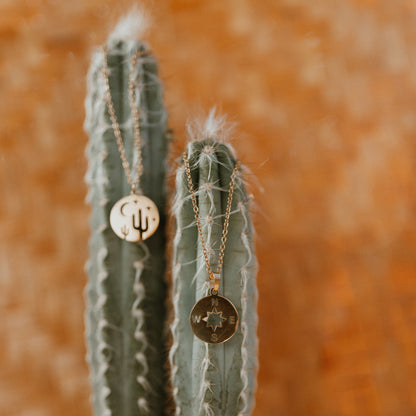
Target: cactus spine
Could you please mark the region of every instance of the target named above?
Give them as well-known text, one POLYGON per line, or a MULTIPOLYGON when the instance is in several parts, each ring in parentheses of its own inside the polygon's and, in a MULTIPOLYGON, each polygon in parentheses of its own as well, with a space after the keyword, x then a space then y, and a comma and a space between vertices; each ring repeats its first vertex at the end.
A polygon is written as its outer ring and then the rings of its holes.
MULTIPOLYGON (((184 167, 177 169, 175 202, 173 210, 176 224, 176 234, 174 238, 172 299, 174 308, 174 319, 171 326, 173 341, 170 353, 171 379, 177 416, 250 416, 254 403, 255 383, 257 370, 256 305, 257 293, 255 281, 256 261, 253 246, 253 230, 248 207, 249 201, 240 172, 236 178, 224 264, 219 293, 231 300, 236 307, 240 317, 240 325, 235 335, 224 344, 210 345, 201 341, 193 335, 189 323, 189 314, 195 302, 207 294, 208 280, 190 197, 184 167)), ((213 111, 201 128, 190 126, 189 132, 192 140, 187 149, 194 188, 196 192, 205 241, 209 249, 212 269, 216 266, 231 174, 235 165, 234 152, 229 144, 217 141, 222 134, 223 120, 215 118, 213 111)))
MULTIPOLYGON (((143 164, 141 183, 142 192, 155 202, 160 212, 160 227, 150 239, 138 244, 124 241, 115 235, 109 225, 109 216, 111 208, 116 201, 130 192, 120 158, 105 99, 105 86, 102 74, 103 52, 96 52, 93 56, 88 79, 85 128, 90 138, 87 149, 88 167, 86 178, 89 188, 87 199, 91 206, 91 236, 89 246, 90 256, 86 266, 88 281, 86 292, 87 307, 86 316, 87 359, 90 367, 94 414, 100 416, 165 415, 165 399, 164 325, 165 317, 165 207, 166 193, 165 180, 167 145, 166 112, 163 106, 161 85, 157 73, 156 60, 149 54, 137 60, 135 77, 137 81, 136 104, 140 109, 143 164)), ((142 21, 142 16, 130 16, 119 24, 107 42, 107 50, 110 88, 128 159, 131 167, 135 162, 132 112, 129 105, 128 84, 131 58, 138 49, 144 50, 148 47, 142 42, 129 39, 130 26, 142 21)))

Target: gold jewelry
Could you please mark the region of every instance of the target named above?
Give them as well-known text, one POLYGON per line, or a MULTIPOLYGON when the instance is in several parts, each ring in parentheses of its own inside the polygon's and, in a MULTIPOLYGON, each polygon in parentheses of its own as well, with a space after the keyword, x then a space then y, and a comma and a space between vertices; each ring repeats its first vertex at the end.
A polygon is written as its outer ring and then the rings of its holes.
POLYGON ((186 153, 184 153, 183 158, 187 180, 195 217, 205 263, 206 269, 208 273, 210 285, 209 295, 199 300, 194 306, 190 315, 190 321, 191 327, 195 335, 205 342, 214 344, 223 343, 232 337, 236 331, 238 326, 238 313, 234 305, 226 298, 218 295, 220 280, 220 275, 222 270, 230 218, 232 201, 234 190, 236 176, 241 164, 237 161, 231 176, 230 181, 225 215, 220 247, 217 270, 214 272, 211 267, 208 252, 203 234, 195 192, 193 186, 189 161, 186 153))
POLYGON ((134 73, 138 57, 149 53, 146 51, 137 51, 132 59, 128 85, 130 106, 133 117, 134 139, 135 150, 137 154, 136 177, 134 181, 131 171, 129 163, 127 159, 119 125, 116 115, 111 95, 108 71, 106 50, 103 46, 103 65, 102 72, 106 88, 105 98, 107 102, 108 109, 122 164, 124 170, 131 189, 130 195, 124 197, 115 203, 110 213, 110 224, 113 230, 120 238, 134 242, 144 240, 151 236, 156 230, 159 224, 159 213, 157 207, 153 201, 140 193, 140 181, 143 171, 140 130, 139 121, 139 110, 135 104, 136 95, 135 89, 134 73))

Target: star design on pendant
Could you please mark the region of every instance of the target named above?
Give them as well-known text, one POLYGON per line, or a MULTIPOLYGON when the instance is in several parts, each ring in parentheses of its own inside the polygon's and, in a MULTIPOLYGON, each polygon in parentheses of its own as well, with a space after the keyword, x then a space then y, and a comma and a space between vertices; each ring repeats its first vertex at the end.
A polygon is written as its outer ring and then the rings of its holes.
POLYGON ((222 324, 227 318, 222 317, 222 311, 218 312, 216 308, 215 306, 211 312, 207 312, 207 316, 201 319, 206 322, 207 322, 206 326, 212 328, 214 332, 216 331, 217 327, 222 328, 222 324))

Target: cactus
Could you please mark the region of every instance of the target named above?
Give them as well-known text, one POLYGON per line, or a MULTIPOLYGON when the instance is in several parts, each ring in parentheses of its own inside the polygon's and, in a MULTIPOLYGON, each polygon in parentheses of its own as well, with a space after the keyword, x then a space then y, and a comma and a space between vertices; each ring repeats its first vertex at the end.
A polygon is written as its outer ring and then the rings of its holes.
MULTIPOLYGON (((206 271, 183 164, 177 169, 175 202, 173 209, 176 225, 176 233, 174 238, 172 299, 174 310, 174 317, 171 327, 173 341, 170 353, 171 381, 177 416, 249 416, 253 407, 257 370, 256 305, 257 293, 255 280, 256 272, 256 262, 253 246, 253 230, 248 207, 249 201, 242 178, 241 171, 237 174, 219 293, 232 301, 239 313, 240 325, 235 335, 223 344, 212 345, 205 343, 193 335, 189 323, 189 315, 194 303, 208 293, 208 275, 206 271)), ((235 155, 230 145, 220 140, 224 134, 224 118, 215 118, 213 110, 204 125, 193 124, 188 128, 191 140, 187 149, 194 188, 196 192, 204 236, 210 254, 212 269, 216 269, 218 253, 231 173, 235 165, 235 155)))
MULTIPOLYGON (((123 170, 105 99, 105 86, 102 73, 103 53, 98 50, 93 56, 88 79, 85 128, 89 135, 89 141, 87 149, 88 167, 86 178, 89 188, 87 200, 91 205, 91 236, 89 246, 89 259, 86 266, 88 281, 86 289, 86 317, 87 360, 90 368, 92 391, 92 402, 95 416, 165 415, 166 376, 164 324, 165 318, 165 206, 166 194, 165 179, 168 136, 166 128, 167 118, 162 99, 162 88, 157 73, 156 61, 149 53, 138 59, 135 74, 138 86, 136 102, 140 110, 143 164, 141 187, 143 193, 155 202, 160 212, 160 227, 150 239, 140 243, 126 242, 117 237, 108 224, 111 207, 117 200, 131 192, 123 170)), ((128 83, 131 59, 137 50, 147 50, 147 46, 135 36, 144 22, 142 15, 130 14, 119 23, 107 42, 109 79, 112 97, 130 166, 135 165, 133 123, 128 96, 128 83)))

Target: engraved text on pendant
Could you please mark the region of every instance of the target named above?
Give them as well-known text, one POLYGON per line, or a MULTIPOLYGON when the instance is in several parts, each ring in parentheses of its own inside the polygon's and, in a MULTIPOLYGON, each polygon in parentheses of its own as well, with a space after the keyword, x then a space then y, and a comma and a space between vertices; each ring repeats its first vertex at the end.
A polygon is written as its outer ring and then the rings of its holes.
POLYGON ((235 307, 228 299, 218 295, 209 295, 199 300, 194 306, 190 315, 190 325, 195 335, 203 341, 212 344, 217 344, 225 342, 233 336, 237 329, 238 325, 238 313, 235 307))
POLYGON ((110 214, 110 224, 113 230, 120 238, 131 242, 135 242, 144 240, 151 236, 156 230, 159 224, 159 215, 157 207, 152 200, 142 195, 131 194, 122 198, 114 204, 110 214))

